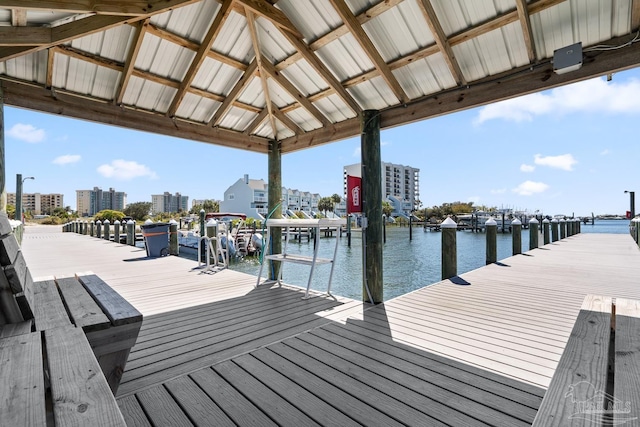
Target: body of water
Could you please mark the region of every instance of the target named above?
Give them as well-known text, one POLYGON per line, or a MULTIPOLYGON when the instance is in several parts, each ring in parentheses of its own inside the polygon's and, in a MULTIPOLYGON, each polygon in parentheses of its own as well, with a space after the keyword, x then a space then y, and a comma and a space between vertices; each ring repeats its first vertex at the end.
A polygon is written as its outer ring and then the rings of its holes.
MULTIPOLYGON (((441 280, 441 232, 424 231, 418 227, 413 228, 413 240, 409 241, 409 228, 392 226, 387 228, 386 239, 383 249, 383 267, 384 299, 387 300, 437 282, 441 280)), ((332 293, 356 299, 362 299, 362 250, 361 233, 353 232, 351 247, 348 247, 346 234, 339 238, 337 254, 332 284, 332 293)), ((486 235, 482 233, 472 233, 468 231, 457 231, 457 247, 458 275, 485 266, 486 252, 486 235)), ((629 233, 629 220, 596 220, 595 224, 582 225, 581 233, 629 233)), ((283 282, 306 288, 310 270, 310 266, 286 263, 283 266, 283 282)), ((331 265, 317 265, 314 272, 311 288, 320 291, 326 291, 331 265)), ((231 263, 231 269, 257 275, 260 268, 258 257, 247 257, 231 263)), ((508 233, 497 233, 498 260, 504 259, 512 255, 512 235, 508 233)), ((300 242, 292 240, 288 243, 288 252, 313 255, 313 244, 304 240, 300 242)), ((321 236, 318 257, 331 258, 335 245, 335 237, 327 237, 321 236)), ((522 230, 522 248, 525 253, 529 247, 529 230, 522 230)), ((268 264, 265 264, 262 276, 266 279, 268 264)), ((542 245, 542 235, 538 238, 542 245)))

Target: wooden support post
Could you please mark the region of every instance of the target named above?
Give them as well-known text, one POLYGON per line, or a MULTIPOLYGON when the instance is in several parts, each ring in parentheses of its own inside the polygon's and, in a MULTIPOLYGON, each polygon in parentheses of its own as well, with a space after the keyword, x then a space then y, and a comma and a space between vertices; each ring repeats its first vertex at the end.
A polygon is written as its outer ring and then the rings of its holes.
POLYGON ((103 224, 104 230, 103 238, 108 241, 110 240, 110 221, 107 219, 106 218, 103 224))
POLYGON ((555 218, 551 220, 551 241, 554 242, 558 241, 559 237, 559 224, 558 220, 555 218))
MULTIPOLYGON (((275 141, 269 141, 268 166, 268 209, 270 216, 267 220, 267 224, 269 218, 278 219, 282 219, 282 179, 281 156, 281 147, 279 142, 275 141)), ((271 248, 262 248, 269 253, 282 253, 282 230, 276 226, 271 228, 272 235, 270 240, 271 248)), ((272 280, 277 280, 281 266, 280 261, 270 261, 269 278, 272 280)))
POLYGON ((457 276, 457 244, 456 240, 457 234, 457 224, 449 217, 441 223, 442 237, 441 235, 442 243, 441 245, 442 249, 442 279, 445 280, 457 276))
POLYGON ((96 238, 101 238, 102 236, 102 223, 99 219, 97 222, 96 220, 96 238))
MULTIPOLYGON (((383 216, 383 243, 386 243, 386 224, 387 226, 386 216, 383 216)), ((411 237, 410 235, 410 239, 411 241, 411 237)))
POLYGON ((550 221, 546 218, 542 221, 543 227, 542 225, 543 235, 543 241, 544 245, 546 245, 550 243, 550 221))
POLYGON ((511 223, 512 233, 512 255, 522 254, 522 238, 521 234, 522 228, 522 224, 520 220, 516 218, 514 218, 511 223))
POLYGON ((6 213, 7 198, 6 191, 6 174, 5 151, 5 140, 4 136, 5 132, 4 130, 5 126, 4 117, 4 98, 2 85, 0 85, 0 212, 6 213))
POLYGON ((505 231, 505 214, 503 211, 502 216, 502 232, 504 235, 505 231))
POLYGON ((93 237, 95 236, 95 221, 91 221, 89 225, 90 228, 89 233, 90 236, 93 237))
POLYGON ((497 262, 497 222, 491 217, 485 222, 486 238, 486 265, 491 264, 497 262))
POLYGON ((535 249, 539 247, 538 230, 539 226, 539 222, 534 216, 529 222, 529 250, 535 249))
POLYGON ((119 220, 116 220, 114 223, 114 243, 120 243, 120 228, 121 224, 119 220))
MULTIPOLYGON (((362 112, 361 130, 361 154, 362 158, 361 167, 363 213, 366 220, 366 226, 362 231, 365 245, 363 249, 365 260, 363 274, 364 281, 370 290, 373 301, 377 304, 383 302, 383 258, 382 254, 383 248, 382 200, 381 175, 380 128, 380 112, 376 110, 366 110, 362 112)), ((363 301, 367 300, 367 291, 363 288, 363 301)))
POLYGON ((560 239, 564 239, 566 236, 566 230, 567 232, 566 225, 566 221, 565 219, 561 219, 559 222, 560 239))
POLYGON ((170 255, 179 256, 178 231, 178 224, 173 218, 169 222, 170 226, 169 247, 169 251, 170 255))

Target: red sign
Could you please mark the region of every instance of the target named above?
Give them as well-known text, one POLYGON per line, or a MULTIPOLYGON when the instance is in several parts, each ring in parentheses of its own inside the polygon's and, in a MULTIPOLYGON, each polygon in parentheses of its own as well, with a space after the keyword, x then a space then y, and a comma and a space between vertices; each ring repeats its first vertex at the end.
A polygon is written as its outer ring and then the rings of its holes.
POLYGON ((631 211, 626 211, 626 219, 631 219, 631 211))
POLYGON ((358 177, 347 175, 347 214, 356 213, 362 213, 362 179, 358 177))

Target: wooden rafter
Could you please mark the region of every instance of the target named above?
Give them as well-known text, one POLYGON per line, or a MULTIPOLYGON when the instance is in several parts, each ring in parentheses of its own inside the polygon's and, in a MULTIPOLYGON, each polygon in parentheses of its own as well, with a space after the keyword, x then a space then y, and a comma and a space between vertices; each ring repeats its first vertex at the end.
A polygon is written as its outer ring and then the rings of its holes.
POLYGON ((267 78, 267 74, 264 69, 263 59, 258 38, 257 31, 255 24, 255 16, 250 8, 245 8, 245 13, 255 55, 255 59, 259 73, 267 110, 268 112, 268 116, 272 129, 274 138, 277 139, 277 128, 274 115, 273 114, 270 93, 267 78))
POLYGON ((516 5, 518 16, 522 29, 524 41, 526 47, 529 60, 530 63, 534 63, 537 59, 535 44, 533 33, 530 20, 529 12, 527 6, 526 0, 516 0, 516 5))
MULTIPOLYGON (((199 44, 195 42, 173 33, 165 29, 160 28, 152 24, 149 25, 148 33, 156 36, 160 38, 171 42, 190 50, 198 52, 199 44)), ((208 57, 237 69, 244 71, 246 68, 246 64, 215 51, 210 50, 206 53, 208 57)))
MULTIPOLYGON (((356 16, 357 21, 362 25, 394 7, 405 0, 381 0, 380 2, 356 16)), ((325 46, 331 42, 347 34, 349 30, 347 26, 343 24, 339 26, 309 43, 308 48, 313 52, 325 46)), ((276 64, 276 67, 279 71, 293 64, 304 57, 301 52, 297 52, 276 64)))
POLYGON ((325 126, 331 125, 327 119, 313 104, 306 96, 299 92, 297 88, 287 79, 275 70, 275 66, 267 61, 263 57, 262 64, 262 72, 269 76, 274 80, 298 102, 306 109, 320 122, 325 126))
POLYGON ((293 132, 297 135, 304 133, 304 130, 291 119, 276 106, 273 104, 272 109, 273 113, 277 119, 293 132))
POLYGON ((46 88, 51 88, 53 84, 53 76, 54 66, 55 54, 55 50, 56 49, 52 48, 47 51, 48 56, 47 61, 47 67, 46 84, 46 88))
POLYGON ((79 13, 94 13, 106 15, 141 16, 151 15, 199 1, 201 0, 91 0, 56 1, 52 0, 0 0, 0 8, 20 8, 30 10, 35 10, 42 9, 48 11, 54 10, 79 13))
POLYGON ((145 19, 147 20, 141 21, 137 24, 134 37, 135 41, 127 53, 127 55, 119 82, 114 101, 115 105, 120 105, 123 101, 124 96, 134 69, 136 59, 144 38, 144 35, 149 25, 149 19, 145 19))
POLYGON ((4 61, 41 50, 84 36, 109 29, 137 19, 124 16, 109 16, 95 15, 49 29, 51 33, 51 39, 45 43, 35 46, 15 46, 0 48, 0 61, 4 61))
POLYGON ((251 135, 256 128, 263 122, 268 115, 269 113, 268 109, 265 107, 258 113, 254 119, 247 127, 242 134, 247 135, 251 135))
POLYGON ((179 106, 187 92, 197 73, 200 69, 204 61, 207 56, 207 52, 211 50, 211 46, 217 37, 230 13, 230 7, 234 0, 224 0, 221 5, 214 19, 212 24, 200 45, 196 54, 192 61, 188 70, 182 81, 180 86, 177 91, 166 114, 171 117, 174 116, 179 106))
POLYGON ((458 85, 464 85, 468 84, 456 59, 450 44, 432 5, 430 0, 421 0, 417 2, 434 37, 436 44, 440 50, 454 79, 458 85))
POLYGON ((371 40, 357 20, 347 5, 344 0, 329 0, 332 4, 344 23, 369 57, 384 80, 401 103, 404 104, 408 102, 409 98, 376 48, 371 40))
POLYGON ((219 121, 229 110, 245 88, 246 88, 247 84, 251 82, 258 67, 257 64, 257 60, 253 60, 237 83, 234 86, 230 92, 226 95, 225 99, 215 112, 208 124, 212 126, 217 125, 219 121))
POLYGON ((238 4, 242 4, 245 9, 245 14, 251 11, 251 13, 261 16, 267 19, 279 28, 292 34, 297 37, 301 38, 303 37, 293 24, 283 12, 276 8, 271 4, 263 0, 235 0, 238 4))

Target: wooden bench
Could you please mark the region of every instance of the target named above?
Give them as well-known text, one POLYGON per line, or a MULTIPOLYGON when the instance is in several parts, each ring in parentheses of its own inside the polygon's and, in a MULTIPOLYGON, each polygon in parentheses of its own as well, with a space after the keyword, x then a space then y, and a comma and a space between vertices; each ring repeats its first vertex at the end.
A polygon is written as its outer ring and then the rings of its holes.
POLYGON ((47 278, 34 283, 6 216, 0 214, 0 310, 0 410, 3 426, 6 418, 16 421, 6 425, 39 425, 43 410, 64 425, 123 425, 123 421, 114 399, 130 349, 135 343, 142 321, 142 315, 116 292, 94 274, 86 273, 70 277, 47 278), (27 383, 24 393, 15 392, 27 383))
POLYGON ((589 295, 585 299, 557 368, 534 421, 533 426, 560 426, 577 425, 592 426, 615 425, 637 425, 640 421, 640 301, 589 295))

